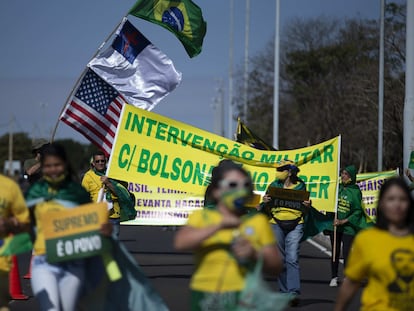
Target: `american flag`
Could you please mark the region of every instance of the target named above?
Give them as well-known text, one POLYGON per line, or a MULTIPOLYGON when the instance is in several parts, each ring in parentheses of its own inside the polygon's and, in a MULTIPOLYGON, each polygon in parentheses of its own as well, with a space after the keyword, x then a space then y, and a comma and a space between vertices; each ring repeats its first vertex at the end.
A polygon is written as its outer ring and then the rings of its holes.
POLYGON ((110 154, 116 131, 122 107, 126 103, 124 99, 113 87, 108 84, 90 69, 88 68, 74 96, 69 101, 60 118, 64 122, 86 137, 86 138, 99 147, 108 155, 110 154))

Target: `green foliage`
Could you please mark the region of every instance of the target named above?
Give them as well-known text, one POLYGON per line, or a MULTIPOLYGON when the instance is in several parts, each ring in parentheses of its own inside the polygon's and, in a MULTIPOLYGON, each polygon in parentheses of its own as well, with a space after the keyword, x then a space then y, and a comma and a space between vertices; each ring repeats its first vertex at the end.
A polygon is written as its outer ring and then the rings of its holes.
MULTIPOLYGON (((68 155, 71 167, 75 173, 79 175, 88 169, 89 169, 89 160, 92 153, 97 148, 90 144, 83 144, 71 139, 62 139, 60 140, 56 140, 55 142, 63 145, 68 155)), ((20 161, 23 168, 23 162, 27 159, 33 158, 31 151, 32 141, 27 133, 13 133, 12 141, 13 139, 13 160, 17 160, 20 161)), ((9 154, 9 134, 6 134, 0 137, 0 158, 1 168, 4 165, 4 161, 8 160, 9 154)))
MULTIPOLYGON (((343 163, 353 163, 360 166, 360 170, 377 170, 378 87, 379 41, 379 22, 374 20, 360 19, 337 20, 321 17, 307 20, 294 19, 288 26, 282 35, 281 49, 279 109, 279 149, 288 149, 297 148, 323 141, 337 135, 342 134, 342 149, 341 158, 343 163)), ((393 168, 400 167, 402 163, 402 118, 404 97, 405 33, 405 6, 389 3, 386 9, 386 19, 384 101, 384 168, 393 168)), ((248 106, 248 116, 241 116, 248 127, 253 128, 263 140, 273 141, 273 43, 271 43, 251 59, 252 69, 249 73, 248 106)), ((237 95, 234 100, 237 106, 241 108, 243 101, 242 95, 237 95)), ((238 82, 239 94, 243 94, 243 81, 241 77, 238 82)))
MULTIPOLYGON (((13 144, 13 157, 12 155, 13 160, 17 160, 21 161, 21 165, 23 166, 23 161, 26 159, 31 157, 31 140, 27 133, 14 133, 12 138, 13 144)), ((9 159, 9 149, 10 135, 6 134, 0 137, 0 162, 2 173, 5 161, 9 159)))

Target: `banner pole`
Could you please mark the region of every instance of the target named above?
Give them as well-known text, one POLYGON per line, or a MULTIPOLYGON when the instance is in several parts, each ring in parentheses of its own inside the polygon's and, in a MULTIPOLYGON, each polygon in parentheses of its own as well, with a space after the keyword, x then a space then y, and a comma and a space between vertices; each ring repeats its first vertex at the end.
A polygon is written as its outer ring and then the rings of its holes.
MULTIPOLYGON (((333 240, 332 258, 332 260, 335 264, 336 260, 336 245, 337 227, 338 226, 334 225, 333 238, 334 242, 333 240)), ((335 211, 334 223, 337 219, 337 215, 335 211)))
MULTIPOLYGON (((333 242, 333 247, 332 254, 333 262, 335 262, 336 252, 336 245, 337 227, 338 226, 334 225, 333 236, 334 241, 333 242)), ((337 172, 338 179, 342 178, 340 176, 340 164, 341 144, 341 135, 339 135, 338 149, 338 153, 337 166, 338 164, 337 170, 338 174, 337 172)), ((339 180, 338 180, 336 186, 336 195, 335 206, 334 223, 335 223, 337 219, 338 205, 339 185, 339 180)))
MULTIPOLYGON (((62 108, 59 114, 59 116, 53 130, 51 135, 50 142, 53 142, 59 124, 60 118, 63 112, 66 108, 75 91, 86 73, 88 69, 87 65, 77 80, 68 96, 67 97, 65 103, 62 108)), ((102 43, 94 54, 90 59, 91 60, 97 56, 100 52, 107 42, 113 35, 117 30, 121 24, 125 22, 128 19, 125 15, 122 19, 116 26, 102 43)))

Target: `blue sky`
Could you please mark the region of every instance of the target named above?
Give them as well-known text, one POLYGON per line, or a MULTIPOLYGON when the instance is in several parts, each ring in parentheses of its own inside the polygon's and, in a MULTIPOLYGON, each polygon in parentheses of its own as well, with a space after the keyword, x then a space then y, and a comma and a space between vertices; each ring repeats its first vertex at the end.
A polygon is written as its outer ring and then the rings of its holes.
MULTIPOLYGON (((31 137, 48 137, 58 118, 60 111, 79 75, 100 45, 135 2, 131 0, 73 0, 64 2, 53 0, 12 0, 0 2, 0 37, 2 41, 0 51, 0 99, 2 110, 0 117, 0 135, 6 134, 11 117, 16 119, 14 130, 29 132, 31 137)), ((207 32, 201 54, 193 59, 189 58, 181 44, 174 35, 163 28, 134 17, 129 17, 133 24, 151 41, 172 59, 177 69, 183 73, 183 79, 179 87, 158 104, 153 112, 190 124, 209 131, 214 131, 214 116, 213 103, 221 79, 225 92, 224 97, 226 104, 228 99, 227 93, 229 60, 229 0, 217 0, 195 1, 201 8, 207 24, 207 32)), ((350 17, 379 18, 379 0, 281 0, 281 28, 293 17, 308 18, 322 15, 341 18, 350 17)), ((257 0, 251 2, 251 15, 249 56, 253 56, 262 49, 271 40, 274 33, 275 0, 257 0)), ((245 0, 235 0, 234 13, 235 19, 234 30, 234 68, 242 67, 244 54, 245 0)), ((73 138, 86 143, 83 137, 65 124, 60 123, 56 138, 73 138)))

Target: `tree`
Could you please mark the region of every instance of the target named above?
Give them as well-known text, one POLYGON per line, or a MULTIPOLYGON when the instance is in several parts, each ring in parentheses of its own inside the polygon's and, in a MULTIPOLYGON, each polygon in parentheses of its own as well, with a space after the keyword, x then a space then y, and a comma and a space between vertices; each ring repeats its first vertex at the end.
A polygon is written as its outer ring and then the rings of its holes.
MULTIPOLYGON (((343 164, 352 163, 359 164, 361 170, 376 170, 377 164, 378 75, 379 49, 379 28, 378 21, 359 19, 338 20, 322 17, 315 19, 293 19, 285 30, 282 39, 279 126, 279 144, 281 149, 297 148, 323 141, 342 133, 342 152, 341 157, 343 164)), ((386 30, 384 121, 384 164, 388 169, 402 166, 402 118, 404 90, 404 36, 405 32, 404 7, 391 3, 386 7, 386 30)), ((242 119, 265 140, 272 141, 273 114, 273 42, 251 59, 253 69, 249 72, 248 115, 242 119)), ((235 101, 240 108, 242 98, 236 96, 235 101)), ((239 89, 243 87, 239 80, 239 89)))
MULTIPOLYGON (((12 155, 14 160, 20 161, 22 166, 24 160, 31 157, 31 140, 27 133, 20 132, 18 133, 13 133, 13 153, 12 155)), ((9 134, 6 134, 0 137, 0 163, 3 170, 5 161, 8 161, 9 155, 9 134)))

